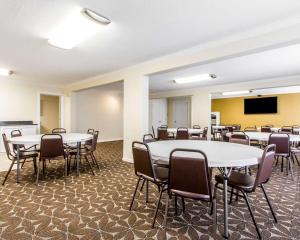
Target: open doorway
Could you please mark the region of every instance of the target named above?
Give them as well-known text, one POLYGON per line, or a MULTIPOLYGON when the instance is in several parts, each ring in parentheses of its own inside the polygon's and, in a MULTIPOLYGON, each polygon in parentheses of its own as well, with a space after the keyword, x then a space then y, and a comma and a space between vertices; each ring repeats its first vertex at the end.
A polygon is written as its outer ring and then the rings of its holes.
POLYGON ((40 133, 43 134, 47 133, 51 133, 52 129, 55 128, 62 127, 61 124, 61 97, 56 95, 54 95, 40 94, 40 133))

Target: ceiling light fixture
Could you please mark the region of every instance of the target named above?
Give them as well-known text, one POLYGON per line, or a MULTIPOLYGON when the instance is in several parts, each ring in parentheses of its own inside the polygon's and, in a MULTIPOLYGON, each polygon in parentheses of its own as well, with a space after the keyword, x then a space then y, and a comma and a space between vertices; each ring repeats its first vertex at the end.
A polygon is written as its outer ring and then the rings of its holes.
POLYGON ((233 95, 248 94, 252 92, 251 90, 240 90, 242 91, 237 91, 223 92, 222 95, 224 96, 233 95))
POLYGON ((93 35, 99 31, 101 25, 107 25, 111 23, 111 21, 105 17, 91 10, 85 8, 74 13, 67 18, 49 37, 48 42, 52 45, 59 48, 66 49, 71 49, 75 46, 82 42, 93 35))
POLYGON ((8 76, 12 74, 13 72, 11 70, 0 68, 0 75, 3 76, 8 76))
POLYGON ((181 84, 197 82, 202 81, 208 80, 216 78, 216 75, 212 74, 200 74, 202 75, 197 75, 189 77, 185 77, 176 79, 174 79, 174 83, 181 84))

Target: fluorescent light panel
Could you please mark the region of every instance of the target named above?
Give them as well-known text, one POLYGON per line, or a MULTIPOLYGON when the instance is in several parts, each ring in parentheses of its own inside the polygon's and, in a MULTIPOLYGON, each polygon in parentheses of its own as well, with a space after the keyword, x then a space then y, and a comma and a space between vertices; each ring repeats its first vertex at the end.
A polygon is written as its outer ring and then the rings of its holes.
POLYGON ((86 9, 82 9, 75 12, 66 19, 50 36, 48 42, 52 45, 59 48, 66 49, 71 49, 85 40, 89 38, 99 31, 99 28, 101 28, 101 23, 105 25, 110 23, 110 20, 100 15, 98 15, 94 12, 90 10, 86 9))
POLYGON ((225 96, 232 95, 247 94, 248 94, 252 91, 248 90, 240 90, 242 91, 236 91, 224 92, 221 94, 225 96))
POLYGON ((202 75, 198 75, 187 77, 186 77, 175 79, 174 80, 175 83, 180 84, 191 83, 201 81, 209 80, 215 78, 216 78, 216 76, 212 74, 200 74, 202 75))
POLYGON ((3 76, 8 76, 12 74, 12 71, 7 69, 0 68, 0 75, 3 76))

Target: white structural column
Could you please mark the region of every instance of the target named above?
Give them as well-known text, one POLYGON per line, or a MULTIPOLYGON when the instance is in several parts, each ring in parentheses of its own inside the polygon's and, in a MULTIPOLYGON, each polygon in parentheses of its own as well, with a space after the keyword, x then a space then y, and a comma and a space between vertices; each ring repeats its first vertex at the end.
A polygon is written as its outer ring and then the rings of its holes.
POLYGON ((191 110, 192 120, 191 118, 192 126, 195 125, 199 125, 202 127, 200 128, 208 127, 208 138, 210 138, 210 131, 211 131, 210 127, 211 121, 210 117, 211 111, 211 97, 209 91, 202 90, 204 91, 198 91, 193 94, 191 103, 191 107, 192 111, 191 110))
POLYGON ((148 133, 149 109, 149 80, 147 76, 132 76, 124 78, 124 82, 124 126, 123 130, 124 132, 123 139, 124 137, 123 154, 123 161, 133 162, 132 155, 132 150, 131 148, 132 142, 136 140, 141 141, 145 133, 148 133))

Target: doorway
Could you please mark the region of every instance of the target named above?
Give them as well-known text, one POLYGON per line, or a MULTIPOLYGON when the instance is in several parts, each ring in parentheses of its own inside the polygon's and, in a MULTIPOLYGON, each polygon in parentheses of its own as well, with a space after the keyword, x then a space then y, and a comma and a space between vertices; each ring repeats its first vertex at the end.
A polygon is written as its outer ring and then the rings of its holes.
POLYGON ((60 96, 54 95, 40 94, 40 133, 43 134, 47 133, 51 133, 53 128, 56 128, 61 127, 61 101, 60 96))

